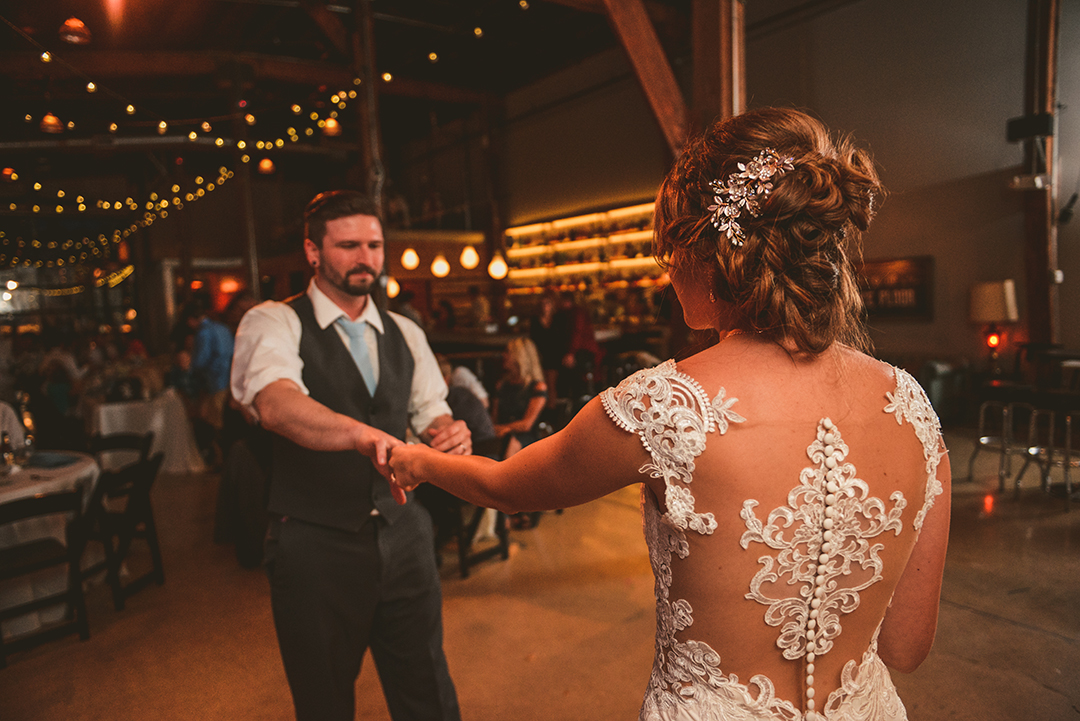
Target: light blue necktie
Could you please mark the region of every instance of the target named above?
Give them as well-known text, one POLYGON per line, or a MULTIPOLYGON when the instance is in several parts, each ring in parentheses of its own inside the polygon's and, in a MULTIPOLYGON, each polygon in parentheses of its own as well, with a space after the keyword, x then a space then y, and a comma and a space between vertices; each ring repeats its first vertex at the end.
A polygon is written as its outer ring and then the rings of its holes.
POLYGON ((376 385, 375 373, 370 360, 368 346, 365 340, 365 327, 368 323, 364 320, 352 321, 341 315, 335 322, 348 334, 350 352, 357 367, 366 385, 370 395, 374 396, 376 385))

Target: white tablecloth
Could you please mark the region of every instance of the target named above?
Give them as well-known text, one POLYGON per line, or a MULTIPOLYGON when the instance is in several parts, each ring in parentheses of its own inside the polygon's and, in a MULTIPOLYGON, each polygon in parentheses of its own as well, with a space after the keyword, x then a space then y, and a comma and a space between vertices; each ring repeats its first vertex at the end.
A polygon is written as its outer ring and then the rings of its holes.
MULTIPOLYGON (((41 493, 57 493, 71 490, 82 482, 85 496, 84 502, 88 501, 100 472, 98 465, 91 456, 79 452, 40 452, 39 460, 63 460, 64 456, 72 461, 68 464, 49 468, 29 467, 16 470, 0 479, 0 504, 41 493)), ((5 608, 62 591, 67 586, 66 569, 58 567, 44 570, 27 577, 0 582, 0 608, 5 608)), ((0 526, 0 548, 51 536, 65 542, 65 520, 58 516, 27 520, 0 526)), ((33 631, 43 624, 62 620, 64 613, 63 607, 58 606, 5 621, 0 629, 5 638, 33 631)))
POLYGON ((152 453, 165 452, 162 472, 180 474, 203 472, 206 468, 197 446, 191 425, 180 397, 170 387, 152 400, 146 400, 101 404, 91 418, 91 432, 106 435, 121 433, 154 433, 152 453))

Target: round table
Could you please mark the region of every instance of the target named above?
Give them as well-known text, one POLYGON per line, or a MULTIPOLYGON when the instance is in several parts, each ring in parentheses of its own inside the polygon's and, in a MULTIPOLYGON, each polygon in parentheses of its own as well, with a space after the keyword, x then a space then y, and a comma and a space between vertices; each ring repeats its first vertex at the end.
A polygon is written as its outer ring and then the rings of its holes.
MULTIPOLYGON (((81 484, 84 492, 84 503, 88 502, 100 472, 98 465, 91 455, 67 451, 44 451, 37 453, 25 467, 17 467, 5 476, 0 476, 0 504, 35 495, 69 491, 81 484)), ((51 568, 26 577, 0 582, 0 608, 5 608, 58 592, 66 588, 67 578, 64 568, 51 568)), ((44 517, 0 526, 0 548, 51 536, 65 542, 65 520, 59 517, 44 517)), ((65 610, 58 606, 4 621, 0 629, 6 638, 23 634, 40 628, 42 624, 62 620, 65 610)))

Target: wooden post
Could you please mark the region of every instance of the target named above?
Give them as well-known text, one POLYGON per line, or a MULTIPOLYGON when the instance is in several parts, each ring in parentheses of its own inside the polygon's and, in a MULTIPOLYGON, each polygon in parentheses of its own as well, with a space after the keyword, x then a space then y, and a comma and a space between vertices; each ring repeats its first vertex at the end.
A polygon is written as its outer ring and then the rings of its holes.
MULTIPOLYGON (((1024 190, 1023 204, 1025 221, 1024 252, 1026 272, 1026 294, 1029 343, 1059 343, 1058 254, 1056 219, 1058 177, 1056 119, 1053 134, 1045 137, 1035 137, 1026 141, 1026 167, 1033 176, 1043 175, 1050 181, 1041 187, 1024 190)), ((1025 96, 1025 111, 1028 115, 1045 114, 1057 116, 1056 78, 1058 27, 1061 0, 1029 0, 1025 96)))
POLYGON ((744 54, 745 36, 743 0, 694 0, 692 7, 693 97, 691 114, 692 132, 701 132, 716 120, 729 118, 745 111, 745 77, 744 54))
POLYGON ((361 100, 359 113, 360 125, 360 144, 362 148, 368 183, 367 191, 378 207, 382 209, 382 193, 385 180, 385 170, 381 158, 381 137, 379 125, 375 69, 375 55, 372 12, 370 0, 355 0, 356 27, 353 33, 353 59, 357 77, 361 78, 360 93, 361 100))

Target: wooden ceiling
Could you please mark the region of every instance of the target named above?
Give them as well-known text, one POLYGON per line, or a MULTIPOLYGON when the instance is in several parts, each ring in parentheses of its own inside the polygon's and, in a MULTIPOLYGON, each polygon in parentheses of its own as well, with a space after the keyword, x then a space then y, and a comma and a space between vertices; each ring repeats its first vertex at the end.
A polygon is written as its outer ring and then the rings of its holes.
MULTIPOLYGON (((251 109, 269 111, 315 100, 328 89, 345 88, 359 72, 353 35, 357 22, 356 0, 122 0, 57 0, 45 3, 3 0, 0 13, 13 27, 0 25, 0 90, 7 101, 0 118, 2 142, 41 140, 37 122, 24 122, 26 114, 37 119, 46 112, 80 120, 65 140, 103 133, 128 101, 141 110, 134 118, 120 117, 121 135, 154 135, 158 119, 225 118, 236 113, 239 98, 251 109), (69 16, 80 18, 92 32, 92 42, 79 46, 61 42, 58 29, 69 16), (45 64, 39 59, 42 48, 52 51, 55 61, 45 64), (88 95, 86 79, 93 79, 102 90, 88 95)), ((429 132, 432 112, 442 115, 466 114, 488 99, 497 98, 617 44, 601 0, 372 0, 375 76, 390 72, 391 82, 378 81, 381 117, 398 141, 429 132)), ((662 41, 675 53, 686 32, 688 0, 651 0, 646 4, 662 41)))

